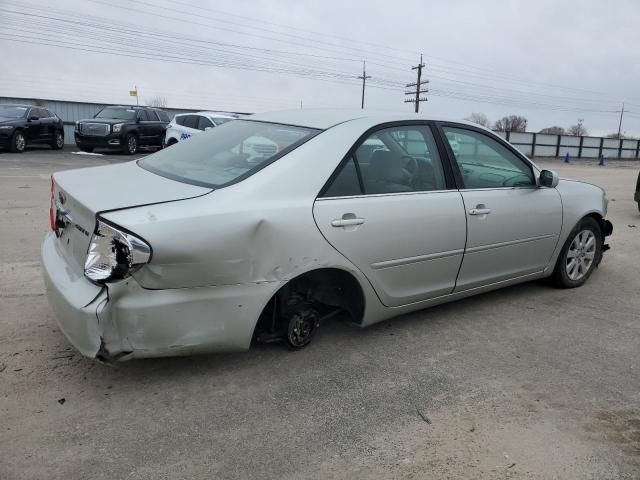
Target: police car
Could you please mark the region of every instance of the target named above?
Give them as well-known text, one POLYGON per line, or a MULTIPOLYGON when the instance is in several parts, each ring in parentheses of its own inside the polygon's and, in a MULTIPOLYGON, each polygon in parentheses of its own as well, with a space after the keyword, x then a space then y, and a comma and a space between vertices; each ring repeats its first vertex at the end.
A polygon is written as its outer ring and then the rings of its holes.
POLYGON ((226 114, 208 111, 176 115, 167 127, 164 139, 164 146, 169 146, 189 138, 193 135, 235 119, 236 117, 226 114))

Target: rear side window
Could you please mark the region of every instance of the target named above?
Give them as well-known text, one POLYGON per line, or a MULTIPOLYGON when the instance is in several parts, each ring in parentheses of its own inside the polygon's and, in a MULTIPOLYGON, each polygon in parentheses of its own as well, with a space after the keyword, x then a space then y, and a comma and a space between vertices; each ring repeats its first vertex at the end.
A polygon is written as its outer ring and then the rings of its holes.
POLYGON ((332 197, 353 196, 362 195, 363 193, 359 180, 354 158, 352 156, 341 168, 322 196, 327 197, 332 197))
POLYGON ((447 189, 443 167, 431 129, 423 125, 406 125, 377 130, 360 143, 354 154, 321 194, 322 197, 401 193, 406 192, 422 192, 447 189))
POLYGON ((169 115, 165 112, 161 110, 156 110, 155 112, 159 117, 160 121, 167 123, 171 121, 170 120, 169 115))
POLYGON ((141 167, 162 176, 186 183, 214 188, 237 182, 251 175, 289 151, 293 150, 320 131, 314 129, 262 122, 238 120, 215 128, 204 135, 195 135, 187 142, 181 142, 171 147, 146 157, 138 162, 141 167), (283 136, 287 138, 287 142, 282 141, 283 136))

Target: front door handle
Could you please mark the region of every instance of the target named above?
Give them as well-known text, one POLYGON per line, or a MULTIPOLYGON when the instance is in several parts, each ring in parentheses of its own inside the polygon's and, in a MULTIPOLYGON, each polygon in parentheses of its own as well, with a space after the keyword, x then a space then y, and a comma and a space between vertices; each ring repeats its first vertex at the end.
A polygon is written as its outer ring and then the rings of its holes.
POLYGON ((475 208, 470 209, 468 213, 471 215, 483 215, 490 214, 492 210, 483 206, 480 209, 480 206, 478 206, 475 208))

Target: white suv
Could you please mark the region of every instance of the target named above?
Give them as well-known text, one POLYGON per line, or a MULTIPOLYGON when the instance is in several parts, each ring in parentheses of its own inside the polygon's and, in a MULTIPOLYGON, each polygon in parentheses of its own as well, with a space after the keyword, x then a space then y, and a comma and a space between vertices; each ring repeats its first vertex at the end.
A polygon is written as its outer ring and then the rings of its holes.
POLYGON ((236 117, 226 114, 208 111, 176 115, 167 127, 164 139, 164 146, 169 146, 189 138, 193 135, 235 119, 236 117))

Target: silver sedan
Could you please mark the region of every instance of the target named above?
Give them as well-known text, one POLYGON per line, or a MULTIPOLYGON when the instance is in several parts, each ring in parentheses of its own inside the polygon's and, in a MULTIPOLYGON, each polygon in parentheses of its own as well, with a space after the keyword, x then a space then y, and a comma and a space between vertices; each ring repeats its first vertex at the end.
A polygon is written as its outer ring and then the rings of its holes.
POLYGON ((404 313, 521 282, 548 277, 559 287, 577 287, 585 282, 600 262, 611 230, 604 191, 595 185, 559 179, 553 171, 542 170, 494 133, 469 123, 433 120, 419 115, 332 110, 300 110, 257 115, 228 123, 133 163, 60 172, 51 177, 51 228, 42 245, 42 260, 49 301, 61 330, 83 355, 109 361, 134 358, 248 349, 253 341, 282 340, 294 349, 308 345, 322 320, 339 313, 361 328, 404 313))

